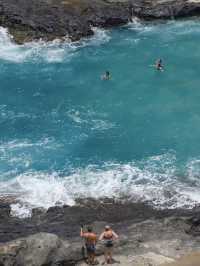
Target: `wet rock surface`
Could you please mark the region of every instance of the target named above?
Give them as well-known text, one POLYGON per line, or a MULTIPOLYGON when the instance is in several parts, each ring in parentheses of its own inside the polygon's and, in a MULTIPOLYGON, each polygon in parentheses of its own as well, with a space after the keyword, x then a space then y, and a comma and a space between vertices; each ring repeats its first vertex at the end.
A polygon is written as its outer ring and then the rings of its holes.
POLYGON ((193 213, 198 213, 198 209, 189 211, 187 210, 156 210, 144 203, 118 202, 113 200, 105 199, 100 201, 91 199, 84 200, 79 200, 75 206, 51 207, 46 211, 43 209, 34 209, 33 214, 31 218, 21 219, 17 217, 12 217, 10 213, 10 205, 5 203, 6 202, 0 204, 0 236, 1 242, 5 242, 39 232, 43 232, 52 233, 65 238, 70 239, 76 236, 81 224, 85 225, 90 224, 96 221, 103 221, 108 223, 117 225, 126 222, 136 223, 151 219, 158 219, 175 216, 179 217, 186 216, 190 219, 193 213))
POLYGON ((73 41, 78 40, 83 37, 89 36, 93 34, 92 26, 99 27, 111 27, 125 24, 132 20, 132 17, 136 16, 144 20, 167 19, 191 16, 198 16, 200 13, 200 3, 183 0, 166 0, 162 1, 154 0, 150 1, 144 0, 75 0, 0 0, 0 26, 7 27, 13 36, 15 41, 20 44, 29 41, 41 39, 48 41, 57 38, 63 39, 67 36, 73 41))
MULTIPOLYGON (((199 209, 198 207, 192 210, 156 210, 145 204, 139 203, 123 202, 117 202, 113 200, 104 199, 100 201, 91 199, 87 199, 78 201, 76 206, 53 207, 47 210, 34 208, 32 218, 21 219, 10 215, 10 206, 4 202, 0 206, 0 237, 1 241, 0 250, 0 265, 10 266, 14 265, 27 266, 85 265, 82 261, 84 255, 82 251, 83 243, 79 236, 80 225, 92 225, 99 236, 106 224, 110 224, 119 235, 120 239, 115 244, 116 261, 121 261, 121 266, 126 265, 149 265, 157 266, 165 262, 170 262, 180 256, 200 248, 199 236, 193 234, 194 226, 199 227, 198 217, 199 209)), ((103 254, 103 244, 98 242, 97 251, 98 256, 103 254)), ((97 259, 102 262, 103 256, 97 259)))

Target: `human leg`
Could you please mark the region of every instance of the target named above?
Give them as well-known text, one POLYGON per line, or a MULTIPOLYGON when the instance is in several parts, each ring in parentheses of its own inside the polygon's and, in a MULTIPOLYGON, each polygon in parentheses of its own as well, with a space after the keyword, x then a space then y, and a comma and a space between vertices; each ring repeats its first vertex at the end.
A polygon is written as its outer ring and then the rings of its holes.
POLYGON ((107 259, 108 263, 112 263, 113 257, 113 247, 108 247, 107 250, 107 259))
POLYGON ((106 246, 105 245, 104 253, 105 263, 108 263, 108 250, 106 246))
POLYGON ((95 261, 95 247, 94 246, 91 246, 87 247, 88 262, 89 265, 94 265, 95 261))

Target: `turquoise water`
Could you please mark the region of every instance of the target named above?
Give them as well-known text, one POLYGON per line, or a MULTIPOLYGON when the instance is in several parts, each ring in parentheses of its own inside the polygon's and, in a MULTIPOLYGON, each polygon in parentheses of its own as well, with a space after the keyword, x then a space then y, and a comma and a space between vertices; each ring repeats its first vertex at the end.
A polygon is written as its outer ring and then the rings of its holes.
POLYGON ((135 200, 150 201, 159 207, 193 206, 200 201, 198 194, 200 185, 200 90, 199 82, 200 64, 200 20, 170 22, 157 25, 150 24, 144 25, 137 21, 123 28, 107 31, 96 29, 94 38, 72 44, 67 41, 63 44, 58 41, 51 43, 32 43, 21 46, 14 45, 5 29, 0 29, 0 183, 0 195, 13 194, 20 198, 21 204, 13 205, 13 212, 26 216, 32 207, 39 206, 47 207, 64 203, 73 204, 76 197, 120 197, 127 196, 135 200), (157 58, 162 58, 165 65, 165 72, 156 71, 152 66, 157 58), (113 74, 111 81, 101 81, 100 76, 107 69, 113 74))

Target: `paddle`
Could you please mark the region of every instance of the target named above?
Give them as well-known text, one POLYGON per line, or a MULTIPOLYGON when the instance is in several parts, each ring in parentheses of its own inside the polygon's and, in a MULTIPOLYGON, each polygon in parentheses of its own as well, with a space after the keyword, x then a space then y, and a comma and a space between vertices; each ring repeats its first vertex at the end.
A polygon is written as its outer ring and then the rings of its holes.
MULTIPOLYGON (((88 259, 87 258, 85 250, 85 242, 83 238, 82 242, 81 253, 84 260, 88 259)), ((81 225, 81 226, 82 231, 84 226, 82 225, 81 225)))

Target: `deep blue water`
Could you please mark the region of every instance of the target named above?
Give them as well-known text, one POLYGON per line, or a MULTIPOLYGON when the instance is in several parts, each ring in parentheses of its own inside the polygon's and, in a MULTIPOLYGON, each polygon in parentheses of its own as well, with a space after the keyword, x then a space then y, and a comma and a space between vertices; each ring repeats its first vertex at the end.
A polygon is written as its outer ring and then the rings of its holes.
POLYGON ((32 206, 48 206, 64 203, 73 203, 74 198, 88 196, 99 197, 103 196, 116 197, 128 195, 134 200, 152 200, 155 205, 164 207, 191 206, 200 201, 198 195, 200 182, 200 74, 200 20, 191 20, 151 25, 143 25, 138 22, 110 31, 97 30, 93 38, 72 44, 55 42, 51 43, 31 43, 20 47, 12 43, 5 29, 0 29, 0 178, 0 194, 17 194, 23 204, 13 205, 13 210, 24 213, 32 206), (165 65, 165 72, 159 72, 152 66, 157 58, 162 58, 165 65), (102 81, 100 77, 105 70, 109 70, 113 76, 110 81, 102 81))

